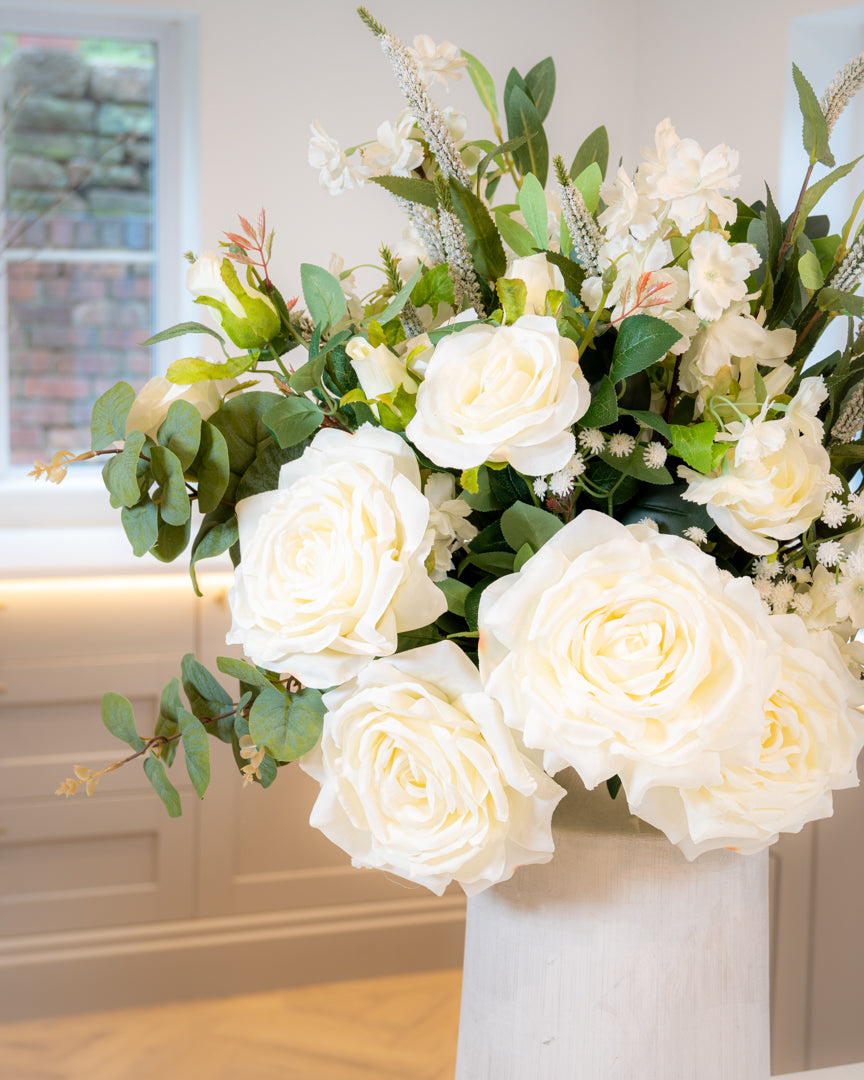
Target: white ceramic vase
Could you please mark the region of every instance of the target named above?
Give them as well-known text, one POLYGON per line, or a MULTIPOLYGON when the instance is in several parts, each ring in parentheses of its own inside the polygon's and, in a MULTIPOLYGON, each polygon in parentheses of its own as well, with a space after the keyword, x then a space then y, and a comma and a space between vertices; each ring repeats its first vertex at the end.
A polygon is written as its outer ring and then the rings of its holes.
POLYGON ((604 787, 588 794, 571 769, 555 778, 570 791, 557 810, 553 828, 557 850, 550 864, 520 868, 512 879, 469 899, 456 1080, 769 1080, 768 899, 767 852, 747 857, 724 851, 708 853, 691 863, 659 832, 629 815, 623 793, 613 803, 604 787))

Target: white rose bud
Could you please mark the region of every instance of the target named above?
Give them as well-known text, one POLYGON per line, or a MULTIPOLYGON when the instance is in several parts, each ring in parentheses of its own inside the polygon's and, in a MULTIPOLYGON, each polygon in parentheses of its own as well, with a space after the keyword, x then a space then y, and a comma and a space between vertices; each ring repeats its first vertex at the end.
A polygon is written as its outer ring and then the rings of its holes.
POLYGON ((392 393, 400 385, 411 394, 417 391, 417 382, 408 374, 405 360, 397 356, 384 344, 374 347, 364 337, 356 336, 346 344, 345 349, 366 398, 370 400, 392 393))
POLYGON ((549 262, 543 252, 534 255, 515 259, 504 276, 508 279, 518 279, 523 281, 527 288, 527 295, 525 312, 529 314, 546 315, 546 293, 551 290, 564 292, 566 288, 560 269, 553 263, 549 262))
POLYGON ((220 406, 224 395, 237 384, 237 379, 205 380, 192 384, 176 384, 161 376, 156 376, 147 382, 137 395, 127 416, 126 433, 137 429, 155 440, 159 428, 167 415, 170 406, 174 401, 183 400, 193 405, 206 421, 220 406))

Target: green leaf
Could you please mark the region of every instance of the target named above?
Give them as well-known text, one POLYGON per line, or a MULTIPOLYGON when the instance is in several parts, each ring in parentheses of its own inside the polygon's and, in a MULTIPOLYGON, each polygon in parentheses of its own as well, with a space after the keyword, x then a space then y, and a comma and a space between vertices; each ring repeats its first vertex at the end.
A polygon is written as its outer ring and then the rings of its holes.
POLYGON ((433 316, 437 315, 439 304, 444 303, 455 305, 453 283, 446 263, 441 263, 424 273, 411 292, 411 302, 418 308, 429 305, 432 309, 433 316))
POLYGON ((121 521, 125 532, 132 546, 133 554, 139 558, 150 550, 156 542, 158 537, 158 508, 147 495, 139 503, 132 507, 123 507, 121 511, 121 521))
POLYGON ((185 482, 183 469, 177 456, 165 446, 155 446, 150 449, 151 465, 154 477, 159 486, 157 497, 153 500, 158 503, 160 516, 168 525, 181 526, 190 519, 191 505, 185 482))
POLYGON ((257 745, 262 745, 278 761, 293 761, 314 747, 320 736, 326 709, 319 691, 306 687, 291 696, 271 687, 262 690, 253 704, 249 716, 249 730, 257 745))
POLYGON ((338 279, 322 267, 304 262, 301 266, 301 288, 308 312, 316 327, 325 330, 336 325, 347 312, 347 300, 338 279))
POLYGON ((534 104, 541 121, 545 119, 549 112, 554 97, 556 82, 556 77, 554 61, 550 56, 536 64, 526 75, 524 80, 528 93, 534 104))
POLYGON ((570 168, 569 175, 574 181, 591 163, 596 163, 600 169, 601 177, 605 175, 608 164, 609 148, 609 140, 606 128, 601 125, 589 134, 578 149, 570 168))
POLYGON ((519 170, 525 176, 531 172, 535 175, 541 186, 545 186, 547 177, 549 156, 547 139, 542 127, 542 121, 537 109, 528 94, 517 85, 513 85, 509 97, 505 95, 505 108, 509 137, 514 138, 526 136, 528 140, 525 145, 514 151, 513 156, 519 170))
POLYGON ((396 196, 437 210, 438 202, 434 185, 431 181, 408 177, 386 176, 370 177, 371 182, 375 183, 396 196))
POLYGON ((472 495, 478 493, 479 489, 478 477, 481 466, 477 466, 462 471, 459 481, 460 487, 467 493, 472 495))
POLYGON ((518 206, 539 248, 544 249, 548 248, 548 212, 545 194, 542 186, 535 175, 527 174, 517 196, 518 206))
POLYGON ((599 205, 600 195, 600 188, 603 178, 600 168, 596 162, 591 162, 574 180, 574 185, 581 193, 587 209, 590 213, 594 213, 599 205))
POLYGON ((377 316, 378 320, 382 325, 399 315, 407 302, 424 269, 421 263, 412 276, 389 302, 383 311, 377 316))
POLYGON ((463 48, 460 53, 468 62, 467 70, 477 93, 483 105, 497 124, 498 118, 498 112, 494 82, 487 69, 477 58, 463 48))
POLYGON ((133 709, 131 704, 125 697, 113 692, 108 692, 103 695, 101 706, 101 713, 103 724, 112 735, 126 743, 135 751, 142 751, 145 746, 144 740, 139 736, 135 727, 133 709))
POLYGON ((714 523, 708 515, 704 506, 685 500, 681 495, 687 488, 687 483, 677 480, 675 485, 661 488, 643 488, 636 499, 628 505, 622 514, 621 519, 624 524, 633 524, 648 515, 669 532, 681 536, 687 528, 696 525, 707 533, 714 529, 714 523))
POLYGON ((534 238, 529 230, 519 223, 514 221, 507 213, 499 208, 495 210, 495 222, 501 235, 506 243, 517 256, 522 257, 531 255, 536 253, 536 247, 534 238))
POLYGON ((164 766, 158 758, 151 754, 144 762, 144 771, 146 776, 163 803, 170 817, 179 817, 182 813, 180 798, 178 793, 168 778, 164 766))
POLYGON ((575 296, 579 296, 585 276, 585 269, 566 256, 558 252, 547 251, 545 254, 548 262, 553 263, 562 273, 567 290, 575 296))
MULTIPOLYGON (((489 150, 481 160, 474 171, 479 181, 484 176, 489 165, 493 160, 501 157, 501 155, 519 148, 527 142, 526 138, 524 136, 514 139, 509 139, 497 145, 491 145, 489 150)), ((494 181, 490 181, 490 187, 493 182, 497 184, 499 177, 495 177, 494 181)), ((491 193, 487 191, 487 200, 491 198, 491 193)))
POLYGON ((824 283, 824 279, 817 255, 812 251, 806 251, 798 261, 798 271, 802 282, 807 289, 812 292, 819 290, 824 283))
POLYGON ((644 445, 638 444, 628 457, 617 458, 606 449, 597 456, 602 462, 626 476, 639 481, 660 486, 670 485, 674 483, 674 479, 669 471, 665 466, 660 468, 650 468, 645 464, 643 455, 644 445))
POLYGON ((624 319, 620 326, 614 347, 610 376, 612 383, 617 383, 630 376, 639 373, 665 357, 672 345, 679 340, 681 336, 678 331, 662 320, 646 314, 637 314, 624 319))
POLYGON ((709 473, 712 468, 714 438, 717 433, 717 426, 709 420, 689 425, 671 425, 672 441, 671 452, 680 457, 695 470, 702 473, 709 473))
POLYGON ((818 308, 823 311, 829 311, 861 318, 864 313, 864 297, 856 294, 835 289, 829 287, 821 290, 816 298, 818 308))
MULTIPOLYGON (((227 718, 229 728, 233 725, 233 703, 232 699, 211 673, 190 653, 184 656, 181 665, 181 676, 184 691, 189 701, 191 710, 196 716, 212 718, 228 713, 232 714, 227 718)), ((221 727, 216 728, 220 738, 227 741, 224 737, 225 728, 221 727)))
POLYGON ((473 192, 451 179, 450 186, 454 210, 464 228, 469 249, 475 269, 480 276, 492 281, 505 274, 507 262, 500 236, 486 206, 473 192))
POLYGON ((293 396, 282 399, 269 408, 263 417, 263 422, 272 432, 281 448, 293 446, 307 438, 320 427, 325 415, 316 403, 303 396, 293 396))
MULTIPOLYGON (((179 680, 175 677, 163 689, 160 700, 160 708, 155 729, 155 735, 170 739, 179 732, 179 716, 184 707, 180 698, 179 687, 179 680)), ((177 740, 163 743, 158 749, 159 757, 169 767, 173 763, 177 747, 177 740)))
POLYGON ((209 741, 205 728, 199 719, 183 708, 179 717, 179 723, 184 750, 186 769, 199 798, 203 798, 210 781, 210 764, 209 741))
POLYGON ((609 376, 604 375, 593 391, 591 404, 586 412, 579 420, 581 427, 600 428, 605 427, 617 421, 619 415, 615 388, 609 376))
POLYGON ((218 507, 227 488, 230 476, 230 467, 227 444, 223 434, 218 428, 205 421, 201 426, 199 451, 194 466, 198 489, 198 508, 201 513, 208 514, 218 507))
POLYGON ((622 786, 622 782, 619 776, 615 775, 606 780, 606 784, 608 792, 612 800, 615 800, 620 791, 622 786))
POLYGON ((223 362, 215 363, 200 357, 188 357, 176 360, 169 366, 165 377, 172 383, 184 385, 213 380, 235 378, 249 369, 256 363, 256 355, 248 355, 229 358, 223 362))
POLYGON ((469 566, 473 566, 480 570, 498 576, 513 573, 514 553, 505 551, 489 551, 470 555, 463 560, 460 566, 460 573, 469 566))
POLYGON ((804 194, 799 212, 790 238, 793 243, 801 236, 804 231, 808 216, 825 193, 839 180, 851 172, 861 159, 860 155, 855 160, 839 167, 809 187, 804 194))
POLYGON ((190 574, 196 594, 200 597, 202 594, 198 585, 196 568, 198 563, 204 559, 216 557, 229 550, 239 539, 239 528, 236 516, 232 510, 228 519, 220 521, 204 519, 193 543, 190 558, 190 574))
POLYGON ((520 502, 516 502, 508 508, 501 517, 501 527, 505 540, 514 552, 518 552, 524 544, 529 544, 536 552, 563 527, 563 523, 554 515, 538 507, 520 502))
POLYGON ((829 148, 829 134, 827 122, 818 100, 811 86, 797 65, 793 64, 793 78, 798 93, 799 105, 803 120, 803 128, 802 132, 804 149, 808 154, 811 165, 820 162, 828 166, 834 166, 835 160, 829 148))
POLYGON ((272 681, 260 670, 256 667, 239 658, 222 656, 217 658, 217 667, 219 671, 244 683, 255 686, 261 689, 267 689, 273 686, 272 681))
POLYGON ((514 573, 518 573, 529 559, 536 553, 529 543, 524 543, 517 552, 514 559, 513 568, 514 573))
POLYGON ((197 454, 200 443, 202 418, 199 410, 185 400, 175 400, 170 406, 165 418, 158 431, 157 438, 158 443, 169 450, 177 457, 184 472, 190 467, 197 454))
POLYGON ((663 417, 653 412, 646 410, 633 410, 621 408, 620 413, 633 417, 644 426, 649 428, 659 433, 671 443, 672 441, 672 433, 669 425, 663 417))
POLYGON ((93 407, 91 421, 91 448, 98 451, 106 448, 116 441, 121 441, 125 438, 126 428, 126 418, 135 399, 135 392, 127 382, 118 382, 98 398, 93 407))
POLYGON ((474 490, 472 491, 463 488, 462 499, 473 509, 483 511, 495 510, 498 505, 491 493, 489 478, 489 471, 486 467, 482 466, 474 472, 473 478, 474 490))
POLYGON ((496 289, 504 311, 506 324, 511 324, 517 319, 524 314, 527 300, 527 286, 523 280, 516 278, 499 278, 496 284, 496 289))
POLYGON ((103 481, 111 496, 111 505, 116 508, 121 506, 132 507, 140 501, 141 493, 138 481, 138 472, 139 456, 146 440, 145 436, 142 432, 133 430, 127 435, 122 453, 109 458, 102 470, 103 481))
POLYGON ((471 590, 466 583, 448 577, 436 583, 447 599, 448 611, 461 617, 465 615, 465 601, 471 590))
POLYGON ((140 344, 145 347, 149 346, 191 333, 202 334, 207 334, 215 338, 224 344, 225 339, 211 327, 196 321, 186 321, 177 324, 168 329, 160 332, 140 344))
POLYGON ((191 518, 183 524, 178 526, 170 524, 160 517, 157 542, 151 549, 151 554, 161 562, 171 562, 184 551, 188 543, 191 532, 191 518))

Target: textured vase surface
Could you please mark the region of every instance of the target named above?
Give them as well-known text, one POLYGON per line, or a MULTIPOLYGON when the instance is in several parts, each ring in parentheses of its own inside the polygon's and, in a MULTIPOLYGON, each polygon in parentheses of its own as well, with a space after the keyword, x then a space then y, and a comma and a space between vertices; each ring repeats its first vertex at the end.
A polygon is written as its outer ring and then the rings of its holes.
POLYGON ((469 899, 456 1080, 769 1080, 768 852, 748 857, 725 851, 708 853, 691 863, 659 832, 629 815, 623 793, 613 803, 604 787, 588 794, 571 769, 555 778, 569 790, 554 816, 555 854, 550 864, 520 868, 512 879, 469 899))

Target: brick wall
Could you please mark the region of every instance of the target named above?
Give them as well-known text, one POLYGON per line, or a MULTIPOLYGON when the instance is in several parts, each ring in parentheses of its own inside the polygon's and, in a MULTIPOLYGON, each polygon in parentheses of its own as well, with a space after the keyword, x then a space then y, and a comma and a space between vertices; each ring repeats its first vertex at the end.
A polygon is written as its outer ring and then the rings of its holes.
POLYGON ((151 334, 152 267, 146 263, 66 261, 45 260, 50 250, 147 252, 152 242, 151 162, 153 114, 152 66, 90 62, 75 51, 75 42, 58 42, 59 48, 27 48, 16 52, 4 73, 9 119, 5 135, 7 231, 6 247, 12 249, 7 264, 6 283, 9 307, 9 346, 11 463, 26 464, 64 448, 85 449, 89 444, 89 416, 94 397, 122 377, 138 388, 150 375, 149 353, 137 346, 151 334), (15 257, 14 249, 38 249, 40 259, 15 257))

